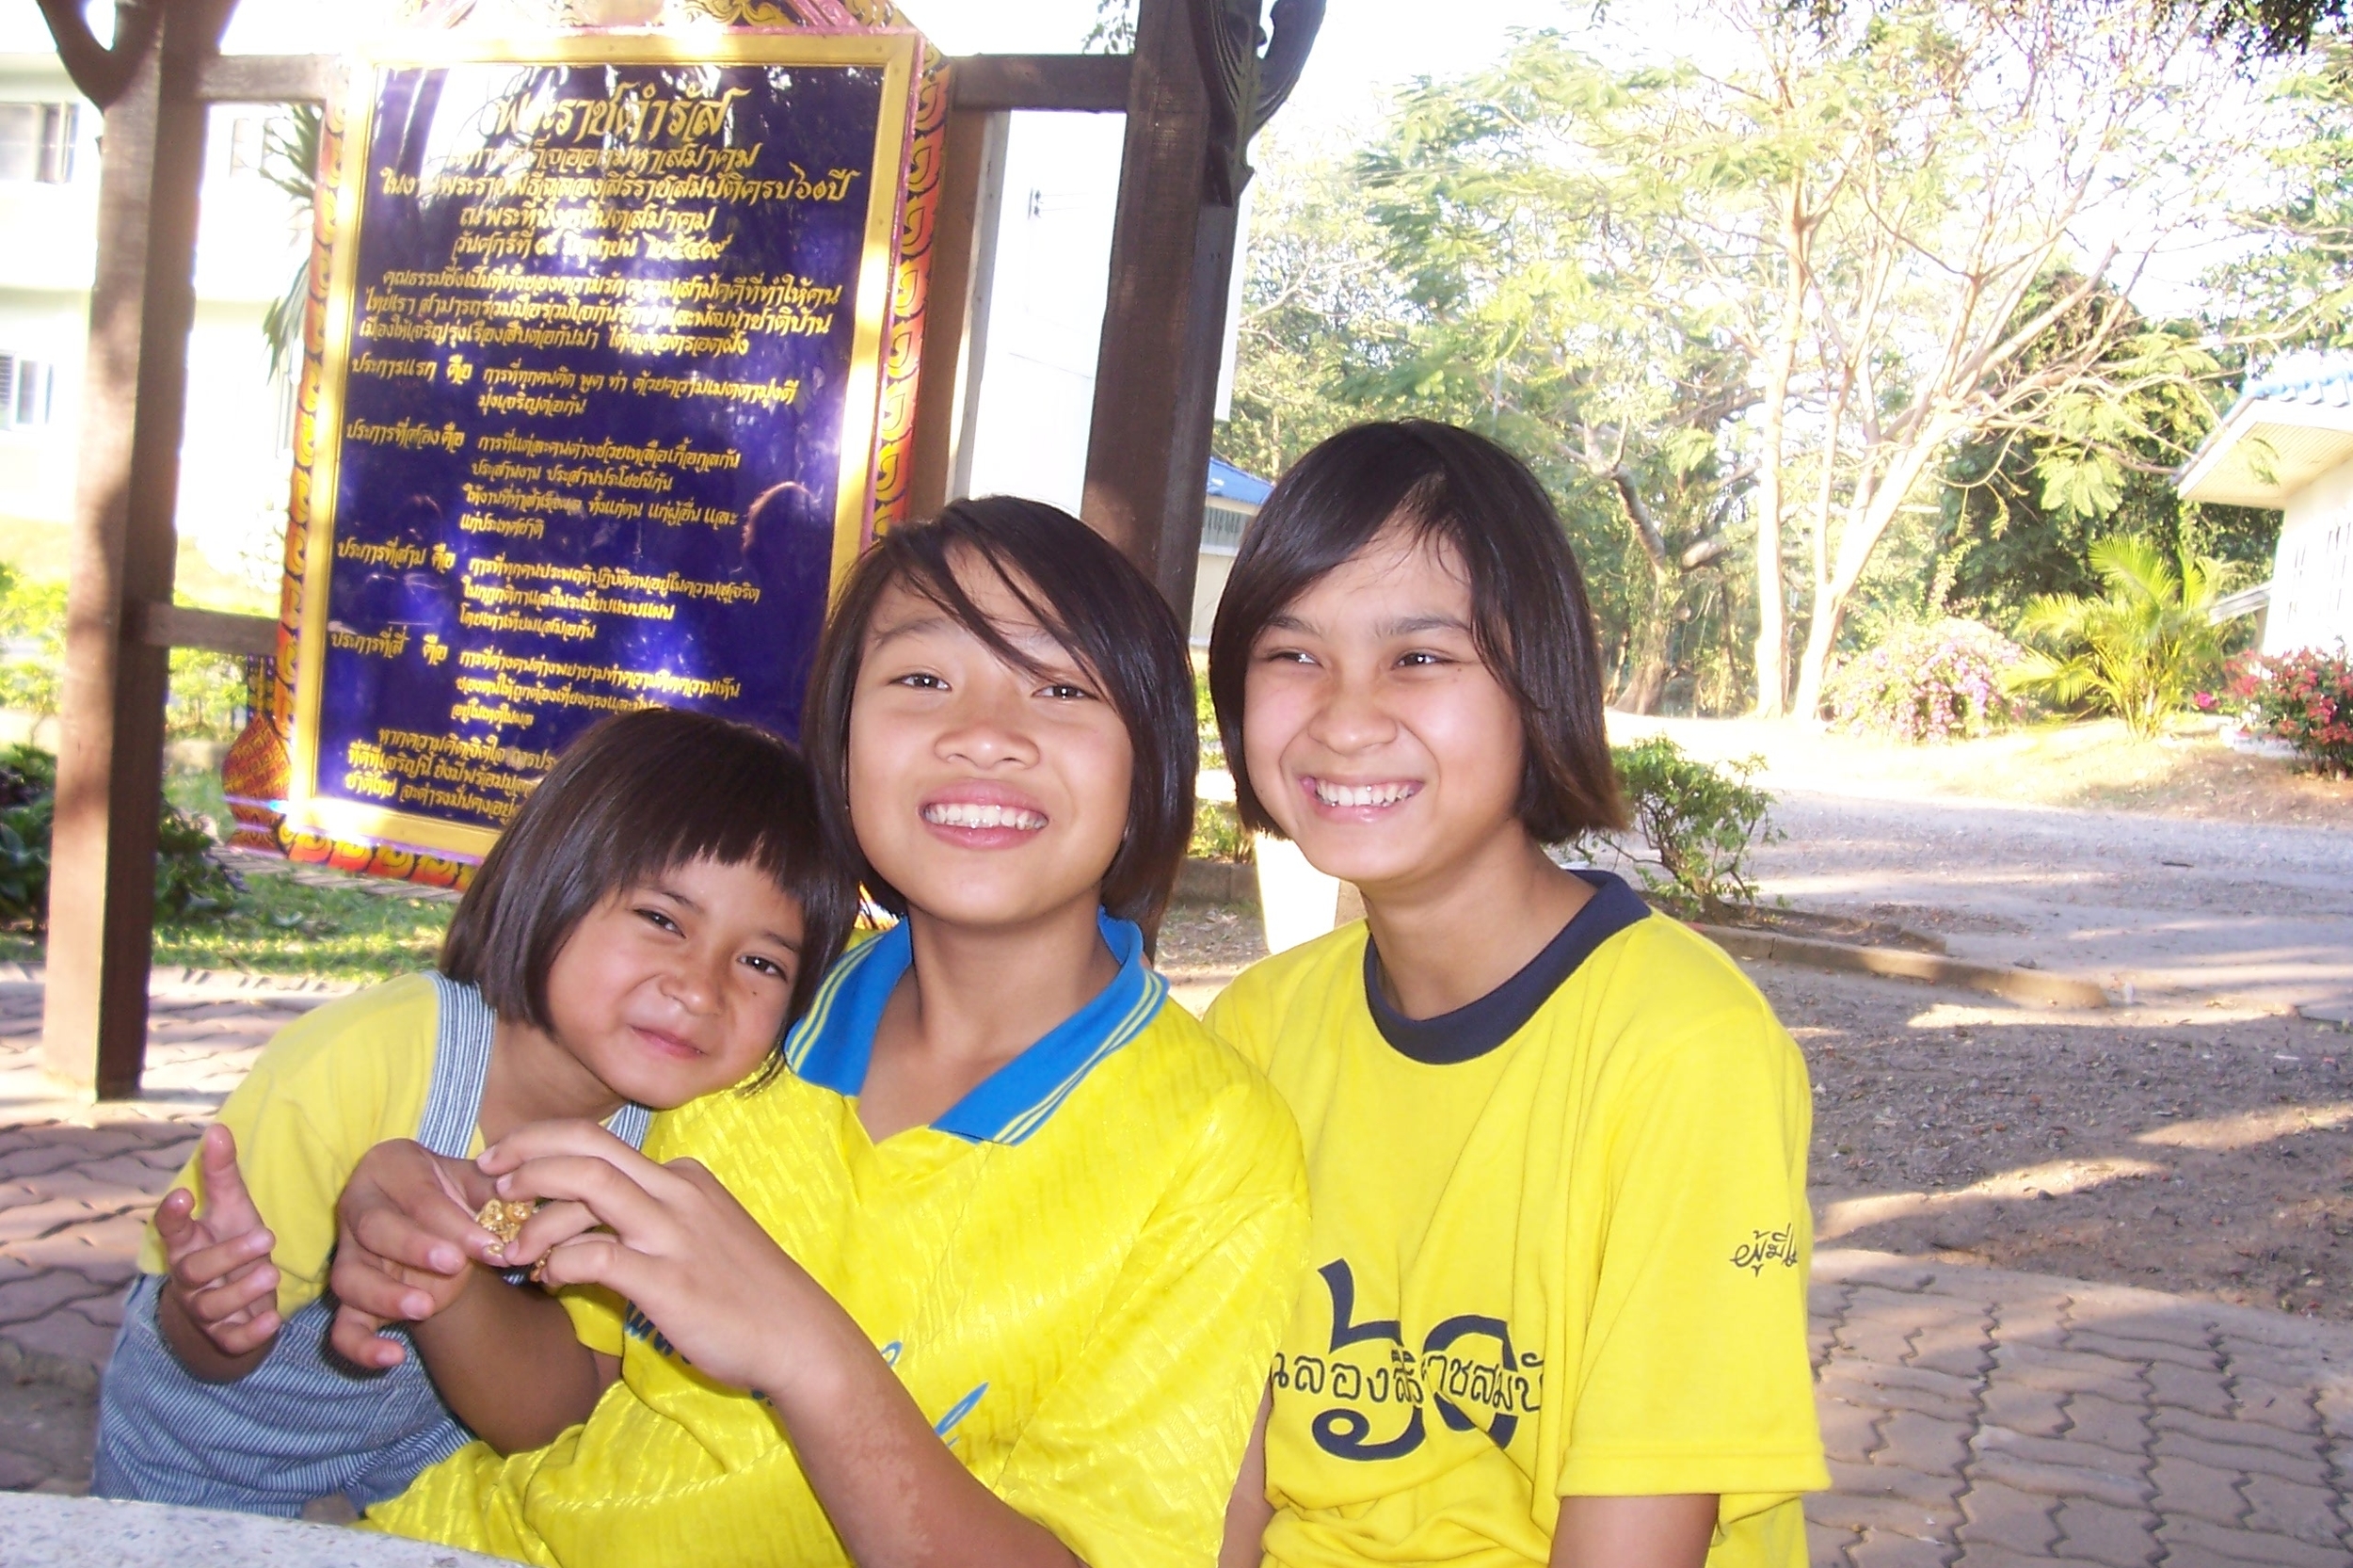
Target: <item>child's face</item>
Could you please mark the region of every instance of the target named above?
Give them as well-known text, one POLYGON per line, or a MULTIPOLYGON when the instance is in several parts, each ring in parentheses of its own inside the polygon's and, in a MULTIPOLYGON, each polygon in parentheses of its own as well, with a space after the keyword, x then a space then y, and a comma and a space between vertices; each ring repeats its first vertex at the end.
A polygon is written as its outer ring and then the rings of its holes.
POLYGON ((895 586, 880 597, 867 632, 849 722, 847 790, 856 840, 875 870, 917 909, 952 924, 1000 929, 1027 923, 1082 901, 1091 908, 1126 832, 1133 758, 1125 724, 1092 677, 1032 618, 991 569, 960 570, 960 583, 979 609, 1044 671, 1033 675, 1002 662, 984 642, 928 600, 895 586))
POLYGON ((696 859, 673 868, 648 884, 623 889, 584 917, 549 968, 547 997, 555 1039, 609 1088, 638 1103, 664 1110, 738 1082, 760 1065, 781 1033, 800 960, 804 925, 801 906, 758 868, 696 859))
POLYGON ((1442 880, 1501 833, 1519 830, 1514 810, 1523 769, 1523 729, 1515 703, 1481 658, 1473 636, 1470 585, 1450 550, 1437 549, 1392 524, 1275 616, 1253 646, 1245 688, 1244 754, 1251 782, 1270 816, 1317 868, 1371 890, 1403 891, 1442 880))

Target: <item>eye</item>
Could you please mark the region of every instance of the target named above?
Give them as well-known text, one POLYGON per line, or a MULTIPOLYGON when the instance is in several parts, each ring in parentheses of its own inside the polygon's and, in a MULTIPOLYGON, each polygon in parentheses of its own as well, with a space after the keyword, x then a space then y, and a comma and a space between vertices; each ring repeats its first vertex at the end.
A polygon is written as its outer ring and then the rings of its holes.
POLYGON ((1258 655, 1259 662, 1267 664, 1289 664, 1305 665, 1315 663, 1310 655, 1300 649, 1292 648, 1275 648, 1265 650, 1258 655))
POLYGON ((1402 667, 1436 667, 1451 662, 1442 655, 1426 650, 1415 650, 1402 655, 1397 663, 1402 667))
POLYGON ((947 682, 936 674, 919 671, 900 676, 893 679, 889 683, 920 690, 934 691, 947 691, 947 682))
POLYGON ((662 909, 648 906, 642 906, 632 910, 638 917, 664 932, 676 935, 682 935, 682 931, 679 924, 662 909))
POLYGON ((739 960, 746 967, 765 975, 789 983, 791 976, 785 968, 776 960, 760 954, 746 954, 739 960))
POLYGON ((1068 682, 1050 682, 1039 689, 1038 695, 1059 701, 1092 700, 1095 694, 1080 686, 1068 682))

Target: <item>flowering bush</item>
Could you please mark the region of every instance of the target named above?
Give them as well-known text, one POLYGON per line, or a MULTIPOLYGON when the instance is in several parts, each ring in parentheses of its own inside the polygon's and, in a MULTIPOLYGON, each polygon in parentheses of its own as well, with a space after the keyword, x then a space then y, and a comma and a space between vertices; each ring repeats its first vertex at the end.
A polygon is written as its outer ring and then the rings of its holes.
POLYGON ((2333 655, 2310 648, 2270 657, 2249 655, 2233 661, 2229 692, 2240 702, 2245 725, 2249 731, 2286 741, 2317 771, 2336 777, 2353 776, 2353 660, 2342 647, 2333 655))
POLYGON ((1836 728, 1883 734, 1914 743, 1971 738, 2004 728, 2025 714, 2025 705, 2005 688, 2002 676, 2025 659, 2025 650, 1989 627, 1969 620, 1949 619, 1897 628, 1874 648, 1841 664, 1826 683, 1825 694, 1836 728))

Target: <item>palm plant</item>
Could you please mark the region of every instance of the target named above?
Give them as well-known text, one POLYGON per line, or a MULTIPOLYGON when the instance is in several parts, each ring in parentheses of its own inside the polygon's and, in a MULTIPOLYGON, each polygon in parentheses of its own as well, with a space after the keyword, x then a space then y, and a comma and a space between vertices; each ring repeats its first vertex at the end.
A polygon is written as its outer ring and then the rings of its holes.
POLYGON ((2105 596, 2045 595, 2030 600, 2017 627, 2021 639, 2036 647, 2003 678, 2007 688, 2063 704, 2088 703, 2121 717, 2134 736, 2153 740, 2169 717, 2186 709, 2222 658, 2219 633, 2210 616, 2225 569, 2221 562, 2182 552, 2171 560, 2146 537, 2118 535, 2092 544, 2089 559, 2106 588, 2105 596))

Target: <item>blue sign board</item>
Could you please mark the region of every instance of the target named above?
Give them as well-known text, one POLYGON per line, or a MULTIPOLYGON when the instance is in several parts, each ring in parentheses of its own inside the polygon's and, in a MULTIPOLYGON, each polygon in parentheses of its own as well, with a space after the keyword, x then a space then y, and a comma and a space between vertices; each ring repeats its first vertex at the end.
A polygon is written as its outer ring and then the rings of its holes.
POLYGON ((697 40, 600 34, 376 63, 347 130, 319 427, 318 514, 309 539, 298 648, 293 816, 301 826, 444 855, 477 856, 567 742, 606 713, 656 703, 699 709, 795 734, 807 670, 832 583, 863 541, 870 508, 879 383, 918 44, 912 34, 733 33, 697 40))

